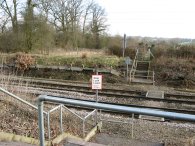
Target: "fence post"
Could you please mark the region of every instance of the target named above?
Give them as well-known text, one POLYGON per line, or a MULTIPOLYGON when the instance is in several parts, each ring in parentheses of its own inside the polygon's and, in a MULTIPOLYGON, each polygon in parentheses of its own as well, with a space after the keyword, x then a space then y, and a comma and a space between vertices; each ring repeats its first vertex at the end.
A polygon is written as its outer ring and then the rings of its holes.
POLYGON ((83 125, 83 139, 85 136, 85 120, 84 118, 82 122, 84 123, 82 123, 83 125))
POLYGON ((43 107, 43 101, 40 101, 38 104, 38 108, 39 120, 38 118, 39 122, 38 120, 39 126, 39 130, 40 136, 39 134, 40 138, 40 146, 45 146, 44 141, 45 141, 44 132, 44 122, 43 107))
POLYGON ((63 126, 62 122, 64 121, 62 121, 63 119, 62 115, 63 117, 62 112, 62 104, 60 107, 60 129, 62 134, 63 132, 63 126))
POLYGON ((132 134, 131 132, 132 140, 134 136, 133 135, 134 123, 134 113, 132 113, 132 134))
POLYGON ((48 129, 48 136, 49 142, 51 137, 50 132, 50 113, 48 111, 47 115, 47 119, 48 129))

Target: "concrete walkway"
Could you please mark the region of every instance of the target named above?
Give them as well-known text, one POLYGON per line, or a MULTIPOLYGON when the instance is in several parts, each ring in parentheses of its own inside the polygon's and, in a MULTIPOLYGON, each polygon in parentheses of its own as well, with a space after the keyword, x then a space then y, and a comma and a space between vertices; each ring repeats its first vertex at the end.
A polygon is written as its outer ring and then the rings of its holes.
POLYGON ((93 140, 93 142, 95 142, 101 144, 112 146, 164 146, 164 144, 157 143, 147 142, 143 142, 135 140, 123 138, 117 137, 102 133, 98 133, 100 134, 97 134, 93 140))
POLYGON ((0 142, 0 146, 36 146, 34 145, 29 144, 18 142, 0 142))

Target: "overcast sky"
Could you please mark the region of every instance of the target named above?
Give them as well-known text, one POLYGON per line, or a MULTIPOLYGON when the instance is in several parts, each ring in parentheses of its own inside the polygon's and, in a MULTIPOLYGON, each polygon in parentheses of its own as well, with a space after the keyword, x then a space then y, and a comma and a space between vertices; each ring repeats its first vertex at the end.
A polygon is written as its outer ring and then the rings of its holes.
POLYGON ((123 35, 125 32, 129 36, 141 36, 162 37, 166 37, 173 38, 177 37, 184 38, 195 38, 195 0, 97 0, 103 8, 105 8, 107 15, 109 27, 109 33, 113 35, 118 34, 123 35))

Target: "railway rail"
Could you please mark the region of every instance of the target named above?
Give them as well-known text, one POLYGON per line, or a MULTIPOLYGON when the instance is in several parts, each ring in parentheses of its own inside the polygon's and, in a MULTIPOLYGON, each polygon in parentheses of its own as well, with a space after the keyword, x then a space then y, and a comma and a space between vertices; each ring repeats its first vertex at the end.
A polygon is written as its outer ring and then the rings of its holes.
MULTIPOLYGON (((182 104, 195 105, 195 100, 193 101, 183 100, 167 99, 149 98, 144 96, 142 91, 136 91, 136 93, 133 92, 133 90, 128 91, 125 93, 121 93, 123 91, 118 89, 117 92, 121 91, 120 92, 120 93, 114 93, 110 91, 114 91, 112 89, 108 89, 109 92, 103 92, 103 90, 99 93, 100 95, 109 96, 114 97, 112 96, 123 98, 130 98, 142 100, 146 101, 154 101, 161 102, 166 103, 164 102, 171 103, 178 103, 182 104), (131 95, 133 94, 138 94, 136 95, 131 95)), ((86 86, 83 88, 81 86, 73 85, 73 86, 64 84, 66 88, 66 86, 70 87, 67 89, 60 86, 61 87, 52 86, 53 84, 49 86, 44 86, 46 81, 43 82, 45 83, 39 82, 35 82, 40 84, 37 84, 39 85, 33 83, 32 85, 36 87, 39 87, 39 89, 52 89, 50 90, 51 92, 54 90, 59 92, 63 92, 65 90, 71 91, 78 92, 78 88, 77 87, 83 91, 79 90, 79 92, 82 92, 89 94, 95 94, 94 91, 89 90, 89 87, 86 86), (84 90, 82 89, 86 89, 87 90, 84 90), (73 89, 74 88, 76 89, 73 89)), ((195 114, 195 110, 189 109, 181 109, 175 108, 159 107, 149 106, 132 104, 126 103, 128 104, 120 103, 108 102, 102 101, 98 101, 101 103, 111 103, 114 105, 122 105, 140 108, 145 108, 158 110, 169 111, 173 112, 182 113, 195 114)), ((87 108, 76 107, 76 108, 80 108, 84 110, 90 110, 87 108)), ((17 83, 15 82, 11 82, 12 84, 11 86, 15 85, 13 84, 17 85, 17 83)), ((83 100, 88 101, 92 101, 87 99, 81 99, 83 100)), ((107 111, 112 113, 114 113, 111 111, 107 111)), ((67 107, 71 107, 70 105, 67 107)), ((78 100, 82 100, 80 99, 78 99, 78 100)), ((26 82, 25 80, 24 82, 26 82)), ((167 118, 166 120, 168 120, 167 118)), ((63 96, 62 97, 63 99, 63 96)))
MULTIPOLYGON (((126 89, 115 89, 106 87, 102 89, 104 90, 100 90, 98 95, 115 97, 124 98, 136 98, 142 100, 150 100, 162 102, 171 102, 180 103, 195 104, 195 95, 193 92, 192 95, 177 94, 165 93, 165 98, 163 99, 145 97, 146 93, 146 91, 126 89)), ((64 90, 71 91, 80 92, 88 94, 94 94, 94 91, 91 90, 90 83, 83 82, 68 81, 66 81, 46 80, 41 78, 37 79, 31 78, 22 78, 14 77, 9 79, 11 79, 11 84, 17 84, 20 82, 21 84, 25 84, 27 83, 31 86, 44 88, 51 89, 64 90)))

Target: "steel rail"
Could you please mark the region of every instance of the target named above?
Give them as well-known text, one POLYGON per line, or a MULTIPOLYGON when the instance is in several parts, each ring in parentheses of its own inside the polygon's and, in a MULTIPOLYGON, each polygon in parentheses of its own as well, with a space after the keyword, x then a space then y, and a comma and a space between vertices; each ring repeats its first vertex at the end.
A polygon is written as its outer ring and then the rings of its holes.
MULTIPOLYGON (((189 96, 185 97, 186 95, 183 98, 183 99, 169 99, 169 97, 162 98, 158 98, 146 97, 144 94, 143 96, 144 92, 141 92, 139 93, 143 95, 129 95, 129 93, 134 93, 132 92, 134 91, 127 91, 128 93, 125 93, 125 91, 122 93, 117 93, 117 91, 118 91, 122 92, 122 90, 116 90, 116 91, 111 89, 104 89, 101 91, 100 89, 99 94, 100 95, 110 97, 126 98, 130 98, 135 99, 146 101, 154 101, 168 103, 175 103, 184 104, 195 105, 195 100, 188 100, 184 98, 190 97, 188 98, 193 99, 195 99, 195 97, 193 96, 189 96), (115 91, 116 92, 111 92, 111 91, 115 91), (106 90, 106 92, 103 91, 106 90), (108 91, 110 92, 107 92, 108 91)), ((50 89, 64 90, 76 92, 79 92, 92 95, 95 94, 94 91, 88 89, 88 87, 80 88, 83 90, 78 90, 78 88, 75 88, 76 86, 67 85, 68 88, 60 88, 52 86, 43 86, 39 84, 40 85, 32 85, 30 86, 37 87, 38 87, 50 89), (74 88, 76 89, 73 89, 74 88), (85 88, 87 89, 84 89, 85 88)), ((178 96, 183 96, 181 95, 175 95, 178 96)), ((171 94, 167 94, 170 96, 171 96, 171 94)))
MULTIPOLYGON (((76 84, 85 84, 85 86, 79 85, 71 85, 70 83, 66 83, 53 80, 48 80, 47 78, 47 80, 40 78, 36 79, 32 78, 19 78, 20 80, 20 82, 29 82, 33 84, 33 83, 35 84, 37 83, 38 85, 36 86, 41 85, 52 85, 53 88, 55 88, 55 86, 58 86, 58 89, 65 89, 62 87, 72 88, 70 89, 74 88, 76 89, 80 88, 85 89, 88 91, 90 89, 89 84, 89 83, 84 82, 86 83, 79 82, 79 83, 71 81, 69 82, 72 82, 76 84)), ((116 92, 127 93, 132 94, 132 93, 140 95, 141 94, 146 94, 146 91, 135 90, 131 90, 117 89, 104 88, 103 91, 109 92, 108 91, 116 93, 116 92)), ((165 93, 165 97, 173 97, 177 98, 181 97, 191 99, 195 99, 195 96, 193 95, 183 95, 177 94, 165 93)), ((14 77, 13 80, 17 81, 18 79, 18 77, 14 77)))

